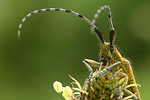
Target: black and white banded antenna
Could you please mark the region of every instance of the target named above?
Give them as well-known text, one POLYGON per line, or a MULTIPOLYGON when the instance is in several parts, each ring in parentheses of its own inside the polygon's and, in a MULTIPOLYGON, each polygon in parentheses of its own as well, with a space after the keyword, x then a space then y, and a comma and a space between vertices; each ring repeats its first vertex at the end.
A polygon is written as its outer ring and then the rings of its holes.
POLYGON ((48 9, 44 9, 36 10, 30 13, 24 17, 19 25, 18 30, 18 38, 20 38, 20 31, 23 24, 26 20, 27 18, 31 16, 40 12, 53 11, 60 11, 74 14, 75 15, 87 22, 95 31, 101 42, 104 43, 104 41, 102 33, 92 22, 85 17, 76 12, 70 10, 58 8, 46 8, 48 9))
MULTIPOLYGON (((109 6, 107 5, 103 5, 105 6, 100 7, 95 14, 92 20, 92 23, 95 24, 96 23, 96 19, 97 19, 102 10, 107 9, 108 13, 108 18, 110 26, 110 31, 111 29, 109 37, 110 45, 112 46, 114 41, 115 31, 115 29, 114 29, 111 15, 111 10, 109 6)), ((91 33, 94 33, 92 26, 91 28, 91 33)))

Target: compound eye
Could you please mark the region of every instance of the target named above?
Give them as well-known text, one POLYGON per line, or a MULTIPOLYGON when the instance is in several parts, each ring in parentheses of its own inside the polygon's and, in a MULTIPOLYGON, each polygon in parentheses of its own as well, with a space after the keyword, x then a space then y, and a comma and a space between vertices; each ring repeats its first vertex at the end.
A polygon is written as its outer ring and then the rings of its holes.
POLYGON ((110 45, 110 52, 113 53, 114 49, 113 45, 110 45))
POLYGON ((104 62, 104 57, 101 57, 100 60, 100 62, 104 62))

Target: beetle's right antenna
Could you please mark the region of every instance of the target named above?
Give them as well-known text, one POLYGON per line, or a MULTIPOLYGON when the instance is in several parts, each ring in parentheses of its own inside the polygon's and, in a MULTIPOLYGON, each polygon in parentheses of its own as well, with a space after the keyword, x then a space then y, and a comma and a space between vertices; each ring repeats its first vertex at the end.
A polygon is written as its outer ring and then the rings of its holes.
POLYGON ((77 16, 85 21, 90 25, 91 25, 91 26, 95 31, 97 35, 103 44, 104 42, 104 41, 102 33, 92 22, 85 17, 76 12, 70 10, 58 8, 46 8, 48 9, 44 9, 36 10, 30 13, 24 17, 19 25, 18 30, 18 38, 20 38, 20 31, 23 24, 26 20, 27 18, 35 14, 40 12, 51 11, 60 11, 64 12, 71 13, 77 16))
MULTIPOLYGON (((103 10, 106 8, 108 11, 108 17, 111 31, 110 32, 109 38, 110 44, 111 45, 113 45, 114 38, 115 34, 115 32, 112 21, 111 12, 110 7, 106 5, 101 7, 100 7, 95 14, 93 19, 92 22, 94 25, 96 21, 96 20, 98 17, 98 16, 101 12, 103 10)), ((91 26, 91 33, 93 33, 93 30, 91 26)))

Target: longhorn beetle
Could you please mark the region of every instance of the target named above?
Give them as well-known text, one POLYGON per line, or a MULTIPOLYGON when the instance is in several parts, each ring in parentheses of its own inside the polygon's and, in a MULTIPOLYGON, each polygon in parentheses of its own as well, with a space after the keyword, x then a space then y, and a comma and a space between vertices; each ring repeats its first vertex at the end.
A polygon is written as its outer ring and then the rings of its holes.
MULTIPOLYGON (((102 10, 106 8, 108 11, 108 17, 111 31, 110 32, 109 39, 110 43, 106 42, 104 42, 104 39, 100 41, 102 42, 100 52, 100 62, 103 62, 103 65, 108 65, 106 66, 113 64, 114 64, 120 61, 121 63, 122 61, 122 65, 117 66, 116 65, 117 69, 122 68, 124 73, 126 73, 129 78, 128 83, 129 84, 136 84, 136 83, 132 69, 132 68, 129 61, 121 56, 121 55, 113 43, 114 43, 115 30, 114 29, 111 17, 111 11, 109 6, 105 5, 105 6, 100 7, 95 14, 93 19, 92 22, 94 25, 96 21, 96 19, 102 10)), ((136 93, 139 99, 139 100, 141 99, 140 94, 138 90, 138 88, 139 87, 135 86, 131 88, 131 91, 134 93, 136 93)), ((99 65, 97 62, 94 62, 94 65, 92 62, 94 61, 89 61, 89 62, 86 60, 85 60, 89 65, 97 67, 95 66, 100 66, 99 65), (95 64, 97 63, 97 65, 95 64)), ((91 31, 93 34, 93 30, 91 26, 91 31)))
MULTIPOLYGON (((92 61, 94 60, 84 59, 83 61, 90 72, 89 79, 88 77, 87 81, 91 81, 90 80, 93 74, 93 70, 92 70, 91 66, 96 67, 100 67, 101 65, 105 67, 105 69, 99 73, 97 77, 104 73, 105 72, 109 70, 107 69, 112 69, 112 68, 109 68, 110 65, 113 66, 113 69, 112 72, 114 71, 114 73, 118 70, 122 68, 124 73, 128 76, 128 84, 136 84, 136 82, 133 73, 132 68, 129 61, 121 56, 121 55, 117 49, 114 44, 114 40, 115 32, 112 21, 110 7, 106 5, 98 9, 98 10, 93 19, 92 22, 90 20, 76 12, 70 10, 58 8, 51 8, 36 10, 30 13, 24 17, 19 25, 18 30, 18 38, 20 38, 20 30, 22 26, 26 19, 32 15, 36 14, 40 12, 51 11, 60 11, 73 14, 87 22, 92 28, 96 33, 98 37, 101 42, 100 57, 100 62, 92 61), (108 16, 110 27, 109 42, 105 42, 101 31, 100 32, 99 28, 94 25, 95 22, 98 15, 104 8, 107 8, 108 12, 108 16)), ((137 99, 141 100, 139 92, 137 86, 133 86, 135 87, 130 88, 130 91, 135 94, 139 98, 137 99)))

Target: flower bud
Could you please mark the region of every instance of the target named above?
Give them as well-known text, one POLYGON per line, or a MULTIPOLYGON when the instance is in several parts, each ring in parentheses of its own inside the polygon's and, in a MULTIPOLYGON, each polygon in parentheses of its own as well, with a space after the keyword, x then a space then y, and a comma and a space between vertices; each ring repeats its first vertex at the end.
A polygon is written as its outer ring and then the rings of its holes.
POLYGON ((66 100, 71 100, 72 93, 72 89, 68 86, 67 86, 63 88, 63 93, 62 94, 66 100))
POLYGON ((53 86, 55 90, 57 93, 61 93, 62 91, 62 84, 60 82, 56 81, 53 83, 53 86))

